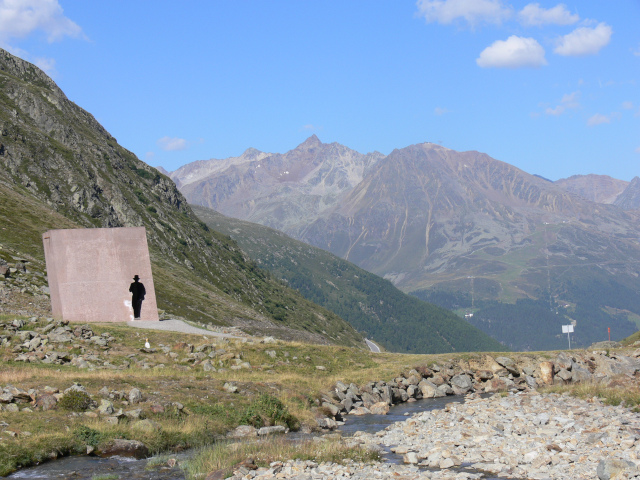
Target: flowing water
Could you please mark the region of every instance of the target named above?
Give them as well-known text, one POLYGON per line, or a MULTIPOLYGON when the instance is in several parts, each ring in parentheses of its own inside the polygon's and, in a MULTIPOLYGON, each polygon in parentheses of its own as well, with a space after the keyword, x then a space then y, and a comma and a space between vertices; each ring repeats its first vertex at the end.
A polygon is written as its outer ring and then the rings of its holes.
MULTIPOLYGON (((12 479, 32 479, 89 480, 101 476, 108 478, 127 480, 182 480, 186 478, 179 467, 169 468, 164 461, 160 464, 157 458, 138 460, 119 457, 103 458, 87 456, 76 456, 61 459, 19 471, 6 477, 12 479), (155 466, 148 468, 149 461, 155 466)), ((405 420, 415 413, 439 409, 452 402, 464 402, 464 397, 444 397, 436 399, 425 399, 409 403, 404 403, 392 406, 387 415, 347 416, 345 424, 338 429, 344 436, 350 436, 359 431, 370 433, 375 433, 398 421, 405 420)), ((387 450, 384 460, 391 463, 403 463, 401 455, 396 455, 387 450)), ((188 459, 189 453, 182 453, 178 455, 165 456, 161 458, 176 458, 180 462, 188 459)), ((493 480, 493 477, 487 477, 482 480, 493 480)), ((463 471, 471 471, 463 467, 463 471)))

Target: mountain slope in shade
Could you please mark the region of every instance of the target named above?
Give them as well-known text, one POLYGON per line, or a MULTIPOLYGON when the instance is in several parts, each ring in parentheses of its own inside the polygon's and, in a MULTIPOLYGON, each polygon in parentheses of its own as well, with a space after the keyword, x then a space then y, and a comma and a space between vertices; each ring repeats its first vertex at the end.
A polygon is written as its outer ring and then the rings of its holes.
POLYGON ((279 231, 260 225, 228 217, 205 207, 193 206, 194 212, 211 228, 229 235, 261 266, 268 269, 306 297, 339 315, 360 331, 390 351, 409 353, 442 353, 456 351, 502 351, 505 347, 449 311, 403 293, 387 281, 335 256, 328 252, 293 239, 279 231))
POLYGON ((565 179, 558 180, 554 183, 564 189, 581 197, 596 203, 611 204, 615 203, 616 198, 622 193, 629 184, 628 182, 603 175, 588 174, 590 175, 575 175, 565 179))
POLYGON ((625 210, 631 210, 640 208, 640 177, 635 176, 632 180, 621 194, 615 200, 614 204, 625 210))
POLYGON ((365 174, 383 155, 376 153, 364 155, 336 143, 324 144, 314 135, 295 149, 284 154, 265 154, 256 150, 248 150, 243 156, 222 160, 209 160, 188 164, 170 175, 179 182, 181 191, 188 197, 190 203, 212 208, 226 215, 266 225, 294 235, 306 226, 309 220, 338 205, 344 193, 360 183, 365 174))
MULTIPOLYGON (((0 49, 0 228, 1 259, 14 262, 22 257, 31 259, 30 268, 44 270, 41 234, 49 228, 75 228, 142 226, 146 228, 159 307, 174 315, 217 325, 238 325, 250 331, 315 342, 364 346, 361 336, 349 325, 334 314, 308 301, 261 270, 226 236, 209 230, 192 212, 185 199, 170 179, 142 162, 124 148, 87 112, 70 102, 54 82, 35 66, 0 49)), ((12 311, 15 294, 8 297, 1 309, 12 311)))

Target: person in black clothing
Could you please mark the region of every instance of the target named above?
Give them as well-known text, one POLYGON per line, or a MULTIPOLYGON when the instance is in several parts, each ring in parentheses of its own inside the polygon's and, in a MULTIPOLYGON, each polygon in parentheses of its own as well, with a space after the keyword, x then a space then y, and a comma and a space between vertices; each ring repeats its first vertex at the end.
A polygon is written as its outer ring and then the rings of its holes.
POLYGON ((139 281, 140 276, 136 275, 133 277, 134 282, 130 284, 129 290, 132 294, 132 304, 134 312, 134 319, 140 319, 142 300, 143 302, 146 292, 144 285, 139 281))

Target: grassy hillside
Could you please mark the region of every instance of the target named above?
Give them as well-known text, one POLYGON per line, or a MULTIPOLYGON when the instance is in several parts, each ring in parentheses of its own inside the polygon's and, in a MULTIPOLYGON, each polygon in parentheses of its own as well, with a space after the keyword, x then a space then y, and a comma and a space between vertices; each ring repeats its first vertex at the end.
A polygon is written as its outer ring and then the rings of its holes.
POLYGON ((417 353, 438 353, 458 351, 505 350, 502 345, 449 311, 402 293, 389 282, 325 251, 295 240, 278 231, 263 226, 226 217, 205 207, 192 206, 195 213, 211 228, 229 234, 261 266, 271 271, 276 277, 281 278, 307 298, 339 315, 356 328, 391 351, 417 353))
MULTIPOLYGON (((159 307, 172 315, 219 325, 238 325, 250 332, 276 335, 282 338, 348 345, 363 345, 360 335, 338 316, 313 304, 259 268, 228 237, 212 231, 195 216, 172 181, 144 163, 124 148, 88 113, 69 101, 61 90, 38 68, 0 50, 0 196, 0 239, 7 262, 28 255, 32 260, 31 269, 44 271, 41 234, 49 228, 76 228, 142 226, 146 228, 159 307)), ((35 281, 32 276, 19 281, 35 281)))

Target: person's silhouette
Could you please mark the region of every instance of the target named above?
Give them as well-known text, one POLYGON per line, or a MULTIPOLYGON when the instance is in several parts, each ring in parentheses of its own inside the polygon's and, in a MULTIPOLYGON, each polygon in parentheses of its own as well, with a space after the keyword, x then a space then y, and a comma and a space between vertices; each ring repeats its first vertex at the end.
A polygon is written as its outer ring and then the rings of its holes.
POLYGON ((142 300, 143 302, 146 292, 145 287, 139 280, 140 277, 136 274, 133 278, 134 282, 130 284, 129 290, 132 294, 132 304, 134 312, 134 319, 140 319, 142 300))

